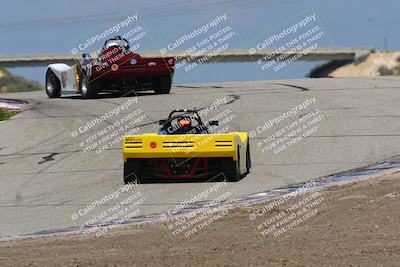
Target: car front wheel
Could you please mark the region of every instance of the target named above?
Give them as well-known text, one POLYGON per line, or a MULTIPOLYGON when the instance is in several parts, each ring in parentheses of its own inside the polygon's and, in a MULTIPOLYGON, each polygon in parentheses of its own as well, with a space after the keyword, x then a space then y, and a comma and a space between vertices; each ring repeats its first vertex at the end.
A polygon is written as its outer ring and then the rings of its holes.
POLYGON ((61 87, 60 82, 53 72, 50 70, 49 70, 46 75, 46 94, 47 94, 49 98, 57 98, 61 96, 61 87))

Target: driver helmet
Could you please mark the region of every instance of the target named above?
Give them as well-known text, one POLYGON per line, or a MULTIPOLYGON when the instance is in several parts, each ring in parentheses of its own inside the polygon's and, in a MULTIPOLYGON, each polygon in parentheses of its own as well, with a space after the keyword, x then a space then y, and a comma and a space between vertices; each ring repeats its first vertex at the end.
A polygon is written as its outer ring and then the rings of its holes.
POLYGON ((108 42, 105 47, 107 49, 111 47, 117 46, 118 48, 119 46, 120 45, 116 42, 108 42))

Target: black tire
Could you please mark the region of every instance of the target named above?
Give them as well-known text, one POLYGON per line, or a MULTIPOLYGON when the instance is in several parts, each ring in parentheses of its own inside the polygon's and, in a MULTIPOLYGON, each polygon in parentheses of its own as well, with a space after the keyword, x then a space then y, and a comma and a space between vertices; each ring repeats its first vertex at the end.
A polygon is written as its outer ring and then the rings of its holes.
POLYGON ((80 89, 81 95, 83 99, 88 99, 93 98, 97 96, 98 91, 95 85, 94 86, 94 82, 89 82, 84 76, 81 80, 80 85, 80 89))
POLYGON ((226 179, 230 182, 234 182, 239 181, 241 177, 240 170, 240 158, 239 147, 238 149, 238 160, 236 161, 230 158, 224 159, 221 160, 221 169, 224 174, 226 179))
POLYGON ((124 164, 124 183, 126 184, 130 183, 139 182, 141 173, 140 172, 140 165, 138 160, 136 160, 128 159, 124 164))
POLYGON ((50 70, 48 70, 46 74, 46 94, 47 94, 49 98, 59 98, 61 95, 61 85, 59 80, 54 73, 50 70))
POLYGON ((247 143, 246 158, 246 172, 247 174, 250 173, 251 165, 252 165, 251 162, 250 147, 249 142, 247 143))
POLYGON ((166 76, 163 76, 158 78, 158 80, 156 84, 155 93, 158 94, 169 94, 171 89, 172 83, 172 79, 170 75, 166 76))

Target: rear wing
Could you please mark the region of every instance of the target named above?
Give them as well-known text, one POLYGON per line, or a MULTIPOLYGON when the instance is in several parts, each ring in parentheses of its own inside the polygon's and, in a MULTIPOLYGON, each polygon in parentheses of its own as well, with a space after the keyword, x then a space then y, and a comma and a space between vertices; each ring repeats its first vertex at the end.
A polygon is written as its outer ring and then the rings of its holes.
POLYGON ((242 143, 238 134, 230 133, 227 134, 196 134, 174 135, 163 135, 151 134, 128 136, 124 136, 123 141, 123 153, 124 163, 129 158, 183 158, 204 157, 233 158, 236 162, 237 158, 237 147, 242 143))

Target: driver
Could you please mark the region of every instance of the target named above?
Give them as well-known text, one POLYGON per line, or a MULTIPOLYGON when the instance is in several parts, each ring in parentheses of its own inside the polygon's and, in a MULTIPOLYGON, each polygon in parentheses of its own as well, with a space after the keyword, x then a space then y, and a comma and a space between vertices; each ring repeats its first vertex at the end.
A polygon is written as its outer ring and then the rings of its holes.
POLYGON ((158 134, 158 135, 179 134, 204 134, 209 133, 209 132, 208 128, 192 116, 178 116, 166 123, 159 129, 158 134))

